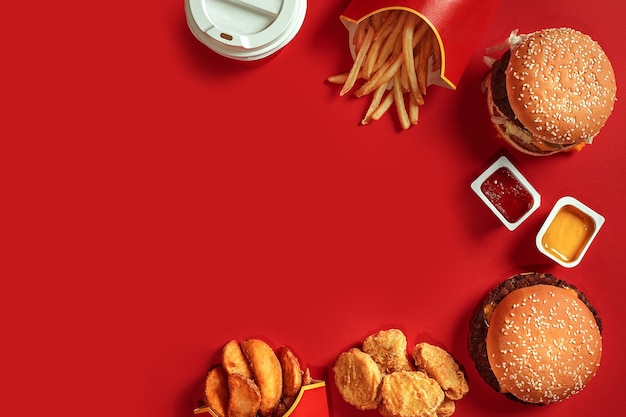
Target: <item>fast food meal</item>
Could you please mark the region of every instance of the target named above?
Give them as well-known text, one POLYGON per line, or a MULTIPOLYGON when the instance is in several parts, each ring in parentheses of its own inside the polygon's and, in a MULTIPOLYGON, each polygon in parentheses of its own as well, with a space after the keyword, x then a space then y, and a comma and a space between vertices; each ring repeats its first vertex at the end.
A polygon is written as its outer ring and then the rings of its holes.
POLYGON ((340 394, 345 401, 360 410, 377 410, 384 417, 448 417, 453 414, 456 408, 455 402, 463 397, 469 391, 465 375, 452 355, 440 347, 423 342, 416 345, 412 353, 414 364, 409 359, 406 336, 400 329, 386 329, 366 337, 360 347, 354 347, 340 354, 336 360, 332 369, 335 383, 340 394))
POLYGON ((518 402, 540 405, 560 402, 583 390, 596 374, 602 356, 602 324, 597 312, 584 294, 573 285, 546 273, 529 272, 513 276, 492 289, 476 310, 470 323, 468 346, 470 355, 481 377, 496 391, 518 402))
POLYGON ((379 120, 394 104, 402 129, 407 129, 418 122, 420 106, 424 104, 429 73, 441 70, 441 53, 438 40, 428 23, 410 11, 398 9, 391 9, 376 13, 359 22, 355 30, 352 41, 355 55, 353 64, 350 71, 328 77, 327 82, 342 85, 339 95, 343 96, 354 89, 355 97, 370 96, 370 104, 360 123, 364 125, 374 120, 379 120))
MULTIPOLYGON (((569 28, 550 28, 519 36, 515 30, 500 47, 507 50, 497 59, 486 57, 486 61, 491 67, 483 82, 491 119, 499 137, 515 149, 527 154, 541 156, 582 148, 586 144, 591 144, 611 114, 616 100, 616 80, 610 60, 599 44, 588 35, 569 28)), ((497 46, 487 52, 497 52, 497 46)))
POLYGON ((227 342, 221 350, 221 362, 211 367, 205 380, 201 406, 194 413, 208 412, 215 417, 280 417, 291 407, 302 388, 314 383, 308 368, 303 370, 293 351, 284 344, 275 350, 264 340, 251 338, 240 341, 234 339, 227 342))

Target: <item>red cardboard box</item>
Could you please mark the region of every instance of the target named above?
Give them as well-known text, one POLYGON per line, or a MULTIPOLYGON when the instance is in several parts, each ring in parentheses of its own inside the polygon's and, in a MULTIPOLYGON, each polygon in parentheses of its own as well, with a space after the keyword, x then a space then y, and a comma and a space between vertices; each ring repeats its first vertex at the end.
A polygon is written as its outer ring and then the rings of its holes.
MULTIPOLYGON (((328 403, 327 399, 326 386, 324 381, 318 381, 311 384, 303 386, 297 396, 292 405, 282 417, 329 417, 328 403)), ((193 410, 195 414, 200 414, 207 413, 213 417, 219 417, 208 407, 200 407, 193 410)))
MULTIPOLYGON (((430 72, 427 83, 455 89, 484 30, 494 13, 499 0, 352 0, 345 9, 340 18, 351 33, 358 23, 368 17, 378 12, 393 9, 400 9, 413 12, 425 21, 433 30, 438 40, 442 58, 441 71, 430 72)), ((350 42, 352 49, 352 38, 350 42)))

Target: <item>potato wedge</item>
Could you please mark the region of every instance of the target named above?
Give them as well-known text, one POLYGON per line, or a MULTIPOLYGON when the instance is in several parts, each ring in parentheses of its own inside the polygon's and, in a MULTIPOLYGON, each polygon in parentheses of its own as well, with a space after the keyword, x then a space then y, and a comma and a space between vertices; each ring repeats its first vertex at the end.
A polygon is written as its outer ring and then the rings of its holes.
POLYGON ((250 379, 253 377, 248 360, 244 354, 238 341, 233 339, 226 343, 222 350, 222 364, 225 370, 229 374, 239 374, 246 378, 250 379))
POLYGON ((242 350, 251 364, 251 368, 254 380, 259 388, 261 395, 261 402, 259 412, 260 416, 269 416, 277 406, 281 398, 283 381, 282 369, 279 361, 273 349, 265 342, 259 339, 247 339, 240 342, 242 350))
POLYGON ((227 374, 221 365, 218 365, 210 369, 205 380, 203 396, 204 403, 219 417, 227 417, 228 401, 228 379, 227 374))
POLYGON ((310 370, 311 369, 307 368, 303 371, 302 381, 302 385, 304 386, 312 384, 314 381, 312 377, 311 378, 310 370))
POLYGON ((298 360, 290 348, 284 345, 277 350, 277 356, 282 368, 283 376, 283 388, 282 392, 284 397, 292 397, 298 394, 302 385, 302 371, 298 360))
POLYGON ((289 407, 285 402, 283 398, 278 404, 276 408, 274 410, 271 415, 271 417, 282 417, 287 411, 289 407))
POLYGON ((228 388, 229 396, 227 413, 227 417, 254 417, 257 413, 259 409, 261 401, 261 394, 259 389, 252 379, 243 376, 238 374, 230 374, 228 377, 228 388))

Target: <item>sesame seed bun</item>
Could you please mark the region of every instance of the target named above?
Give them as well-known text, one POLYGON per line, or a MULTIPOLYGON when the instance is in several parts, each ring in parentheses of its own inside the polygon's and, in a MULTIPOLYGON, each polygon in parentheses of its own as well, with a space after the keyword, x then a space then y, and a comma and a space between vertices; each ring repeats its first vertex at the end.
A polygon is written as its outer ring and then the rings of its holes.
POLYGON ((578 145, 562 146, 556 146, 546 143, 538 138, 525 135, 522 129, 511 129, 512 122, 505 123, 506 116, 499 108, 493 97, 492 80, 492 74, 490 71, 486 76, 483 83, 486 90, 488 109, 492 121, 500 121, 493 123, 497 136, 506 142, 509 146, 518 151, 533 156, 546 156, 562 152, 578 145))
POLYGON ((493 68, 486 88, 491 114, 497 114, 496 119, 511 121, 495 123, 501 137, 522 152, 533 155, 548 155, 576 148, 582 144, 591 144, 613 111, 617 90, 614 72, 610 61, 602 48, 590 36, 569 28, 550 28, 519 36, 520 41, 510 47, 493 68), (491 100, 497 105, 492 109, 491 100), (501 97, 491 97, 499 93, 501 97))
POLYGON ((514 400, 525 403, 541 405, 559 402, 581 391, 596 374, 602 355, 601 323, 596 311, 582 292, 572 285, 549 274, 537 273, 526 273, 509 278, 491 291, 472 318, 469 343, 470 354, 481 376, 495 390, 514 400))

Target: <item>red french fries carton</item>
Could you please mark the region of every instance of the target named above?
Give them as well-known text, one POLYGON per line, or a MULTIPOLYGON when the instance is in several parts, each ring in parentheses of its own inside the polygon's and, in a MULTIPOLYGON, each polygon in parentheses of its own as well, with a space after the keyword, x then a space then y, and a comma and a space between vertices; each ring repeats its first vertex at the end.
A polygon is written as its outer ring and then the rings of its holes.
MULTIPOLYGON (((358 23, 376 13, 387 10, 398 9, 413 12, 428 24, 433 31, 438 41, 441 54, 440 70, 430 72, 427 83, 455 89, 487 25, 494 13, 499 0, 352 0, 345 8, 340 18, 350 32, 351 38, 358 23)), ((351 48, 353 48, 352 39, 350 39, 351 48)))
MULTIPOLYGON (((326 386, 325 381, 316 381, 310 384, 302 386, 292 405, 289 408, 281 417, 329 417, 329 413, 326 386)), ((204 406, 194 409, 194 414, 206 414, 210 417, 220 417, 209 407, 204 406)))

